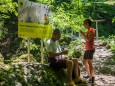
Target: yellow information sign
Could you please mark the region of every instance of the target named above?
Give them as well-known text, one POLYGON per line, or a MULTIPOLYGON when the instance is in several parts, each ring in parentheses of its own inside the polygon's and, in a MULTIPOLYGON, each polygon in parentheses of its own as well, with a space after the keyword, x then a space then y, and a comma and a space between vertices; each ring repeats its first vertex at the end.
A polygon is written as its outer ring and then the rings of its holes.
POLYGON ((35 23, 19 22, 18 23, 18 37, 25 38, 51 38, 52 34, 52 26, 51 25, 47 25, 35 23))

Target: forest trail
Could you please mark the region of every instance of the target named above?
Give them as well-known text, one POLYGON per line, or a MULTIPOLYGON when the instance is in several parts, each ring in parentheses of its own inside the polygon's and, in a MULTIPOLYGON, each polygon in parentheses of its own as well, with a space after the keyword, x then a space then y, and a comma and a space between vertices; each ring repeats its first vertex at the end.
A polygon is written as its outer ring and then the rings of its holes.
MULTIPOLYGON (((94 65, 93 63, 95 70, 95 86, 115 86, 115 74, 113 75, 111 75, 111 71, 109 70, 109 66, 111 70, 111 67, 113 66, 109 65, 104 65, 106 61, 112 58, 113 58, 113 56, 112 52, 108 49, 107 50, 106 43, 104 46, 102 42, 96 41, 95 42, 96 48, 94 56, 94 61, 93 59, 94 63, 93 61, 94 65), (108 73, 105 73, 106 72, 108 73)), ((81 71, 81 77, 82 77, 87 74, 83 71, 85 70, 82 71, 81 69, 82 73, 81 71)), ((115 71, 115 68, 112 69, 115 71)), ((90 83, 89 86, 91 86, 90 83)))

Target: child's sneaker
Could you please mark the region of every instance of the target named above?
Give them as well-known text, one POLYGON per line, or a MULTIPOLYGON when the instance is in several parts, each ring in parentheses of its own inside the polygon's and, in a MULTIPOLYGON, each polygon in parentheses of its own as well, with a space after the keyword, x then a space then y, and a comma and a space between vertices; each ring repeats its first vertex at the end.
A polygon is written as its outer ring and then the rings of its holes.
POLYGON ((90 83, 94 84, 95 80, 95 77, 92 77, 92 82, 90 83))
POLYGON ((68 82, 68 86, 76 86, 74 82, 72 81, 70 82, 68 82))
POLYGON ((86 84, 86 81, 80 78, 76 79, 74 81, 75 84, 86 84))
POLYGON ((86 75, 87 76, 83 76, 83 78, 90 78, 90 76, 86 75))
POLYGON ((94 84, 95 80, 95 77, 92 77, 88 79, 88 82, 94 84))

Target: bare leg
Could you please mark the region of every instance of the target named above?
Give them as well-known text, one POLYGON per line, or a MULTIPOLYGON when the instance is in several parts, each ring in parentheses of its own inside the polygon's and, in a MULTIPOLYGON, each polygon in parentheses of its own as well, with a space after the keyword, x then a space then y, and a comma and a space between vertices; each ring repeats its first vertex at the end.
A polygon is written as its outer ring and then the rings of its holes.
POLYGON ((90 71, 89 67, 88 60, 83 60, 83 63, 85 67, 86 71, 88 75, 89 77, 90 75, 90 71))
POLYGON ((79 77, 78 72, 78 60, 76 59, 72 59, 74 65, 73 66, 73 70, 75 74, 76 79, 80 78, 79 77))
POLYGON ((92 60, 88 59, 89 68, 91 77, 94 77, 94 68, 92 64, 92 60))
POLYGON ((68 82, 71 82, 72 80, 72 74, 73 66, 73 62, 71 60, 67 60, 66 62, 67 68, 67 74, 68 82))
POLYGON ((75 74, 75 78, 74 83, 76 83, 80 81, 80 82, 85 83, 87 82, 83 80, 79 77, 78 72, 78 60, 76 59, 72 59, 74 66, 73 65, 73 70, 75 74))

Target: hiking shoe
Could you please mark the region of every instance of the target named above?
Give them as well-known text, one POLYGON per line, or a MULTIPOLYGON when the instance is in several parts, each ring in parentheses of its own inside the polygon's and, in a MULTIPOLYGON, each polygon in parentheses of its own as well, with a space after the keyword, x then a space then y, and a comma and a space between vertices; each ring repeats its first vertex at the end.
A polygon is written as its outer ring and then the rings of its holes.
POLYGON ((86 84, 86 81, 80 78, 76 79, 74 81, 75 84, 86 84))
POLYGON ((92 82, 90 83, 94 84, 95 80, 95 77, 92 77, 92 82))
POLYGON ((90 78, 90 76, 86 75, 87 76, 83 76, 83 78, 90 78))
POLYGON ((72 81, 70 82, 68 82, 68 86, 76 86, 74 82, 72 81))
POLYGON ((90 83, 94 84, 95 80, 95 77, 92 77, 88 79, 88 83, 90 83))
POLYGON ((91 84, 92 79, 90 78, 87 79, 89 84, 90 82, 91 84))

